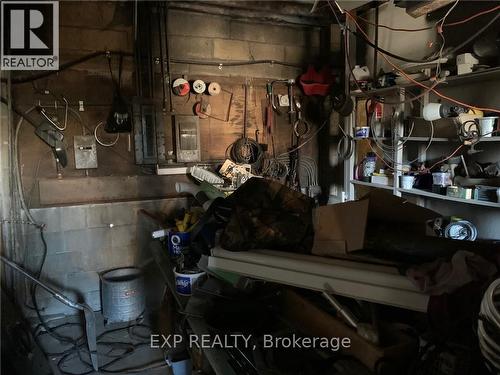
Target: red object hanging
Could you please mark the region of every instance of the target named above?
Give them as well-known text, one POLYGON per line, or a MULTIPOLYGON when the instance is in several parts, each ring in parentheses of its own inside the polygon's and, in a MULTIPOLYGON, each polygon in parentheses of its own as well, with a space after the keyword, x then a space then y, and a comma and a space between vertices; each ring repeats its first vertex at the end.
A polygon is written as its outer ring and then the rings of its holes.
POLYGON ((301 85, 305 95, 309 96, 316 95, 323 96, 327 96, 330 92, 331 85, 334 83, 334 76, 332 75, 330 67, 324 66, 319 72, 315 70, 313 66, 309 64, 307 71, 299 77, 299 81, 301 85))

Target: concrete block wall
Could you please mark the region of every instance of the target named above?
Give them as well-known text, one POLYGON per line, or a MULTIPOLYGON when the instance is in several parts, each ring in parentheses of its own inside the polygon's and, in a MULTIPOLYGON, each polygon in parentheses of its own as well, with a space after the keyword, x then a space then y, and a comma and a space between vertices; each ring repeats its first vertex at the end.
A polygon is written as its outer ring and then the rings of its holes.
MULTIPOLYGON (((172 59, 187 59, 217 61, 231 60, 246 61, 271 59, 303 66, 310 62, 314 62, 320 51, 320 27, 311 27, 276 25, 234 20, 229 17, 205 15, 183 11, 173 10, 169 12, 168 25, 169 53, 172 59)), ((171 69, 173 74, 252 77, 261 78, 295 78, 303 69, 269 64, 219 68, 210 66, 179 64, 173 63, 171 69)))
MULTIPOLYGON (((157 226, 150 220, 137 212, 142 209, 171 216, 179 209, 187 207, 187 198, 123 202, 33 209, 32 213, 35 219, 46 224, 45 235, 48 250, 42 278, 71 297, 87 303, 95 310, 101 310, 99 272, 112 268, 144 264, 151 256, 148 246, 151 232, 157 226)), ((30 227, 24 239, 24 246, 27 265, 32 271, 36 271, 41 263, 43 250, 39 230, 30 227)), ((39 289, 37 296, 44 315, 71 315, 77 312, 52 298, 45 292, 39 289)), ((34 315, 34 311, 28 310, 28 314, 34 315)), ((162 281, 158 280, 158 285, 162 285, 162 281)))

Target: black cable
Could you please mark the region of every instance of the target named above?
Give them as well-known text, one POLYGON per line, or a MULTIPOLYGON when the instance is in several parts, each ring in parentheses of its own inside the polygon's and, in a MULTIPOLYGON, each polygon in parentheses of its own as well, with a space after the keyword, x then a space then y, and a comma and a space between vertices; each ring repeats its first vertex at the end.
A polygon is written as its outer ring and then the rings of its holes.
MULTIPOLYGON (((41 314, 40 310, 36 296, 36 292, 38 284, 32 283, 31 294, 32 303, 36 313, 38 320, 39 318, 40 323, 49 335, 55 339, 62 342, 71 344, 76 345, 77 341, 72 339, 72 338, 60 335, 52 330, 45 321, 41 314)), ((38 270, 36 274, 37 278, 40 278, 46 261, 47 253, 47 245, 42 227, 40 230, 40 234, 43 247, 42 261, 38 270)))
MULTIPOLYGON (((41 73, 34 75, 28 76, 24 76, 11 78, 11 84, 20 84, 34 81, 55 74, 59 73, 74 66, 100 56, 105 55, 109 56, 113 55, 124 56, 133 56, 133 54, 128 52, 118 51, 98 51, 81 57, 63 64, 59 66, 59 70, 55 71, 45 71, 41 73)), ((3 82, 7 82, 7 79, 3 78, 0 80, 3 82)))
MULTIPOLYGON (((363 35, 357 32, 352 30, 346 26, 346 29, 352 34, 367 44, 374 49, 386 55, 402 61, 413 63, 428 63, 436 60, 436 57, 432 57, 424 59, 411 59, 395 54, 380 47, 376 45, 363 35)), ((450 55, 456 52, 467 45, 472 42, 489 28, 500 16, 500 12, 494 17, 480 29, 475 33, 463 42, 446 53, 450 55)))
MULTIPOLYGON (((23 112, 13 105, 12 106, 12 110, 19 116, 23 118, 29 123, 36 128, 38 127, 34 120, 33 120, 29 117, 23 113, 23 112)), ((7 99, 2 96, 1 98, 0 96, 0 102, 1 102, 8 106, 9 104, 7 99)))
POLYGON ((304 66, 297 64, 289 63, 281 61, 268 59, 264 60, 242 61, 206 61, 186 59, 177 59, 171 58, 170 61, 174 63, 184 64, 199 65, 224 67, 225 66, 241 66, 248 65, 265 64, 269 64, 273 65, 273 64, 285 66, 292 67, 302 68, 304 66))

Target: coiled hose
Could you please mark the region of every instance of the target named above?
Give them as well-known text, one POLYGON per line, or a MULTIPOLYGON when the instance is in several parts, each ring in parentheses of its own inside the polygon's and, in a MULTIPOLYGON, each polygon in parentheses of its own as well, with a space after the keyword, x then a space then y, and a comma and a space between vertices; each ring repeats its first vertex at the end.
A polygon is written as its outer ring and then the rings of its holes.
POLYGON ((500 372, 500 291, 500 278, 496 280, 489 286, 484 295, 481 304, 477 332, 479 341, 479 345, 483 356, 486 359, 488 367, 496 369, 497 372, 500 372))

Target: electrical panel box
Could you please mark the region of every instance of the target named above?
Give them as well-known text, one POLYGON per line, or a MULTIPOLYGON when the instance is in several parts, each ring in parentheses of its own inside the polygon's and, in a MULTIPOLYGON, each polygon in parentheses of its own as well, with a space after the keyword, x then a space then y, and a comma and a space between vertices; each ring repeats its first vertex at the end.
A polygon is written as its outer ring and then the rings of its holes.
POLYGON ((165 150, 165 139, 163 117, 158 104, 154 100, 136 97, 132 100, 133 114, 134 137, 135 149, 135 154, 136 164, 144 165, 153 164, 158 164, 166 161, 165 150))
POLYGON ((201 161, 200 139, 199 116, 175 115, 176 141, 176 146, 177 162, 197 162, 201 161))
POLYGON ((96 141, 94 136, 74 136, 74 144, 75 166, 76 169, 92 169, 98 167, 97 154, 96 141))

